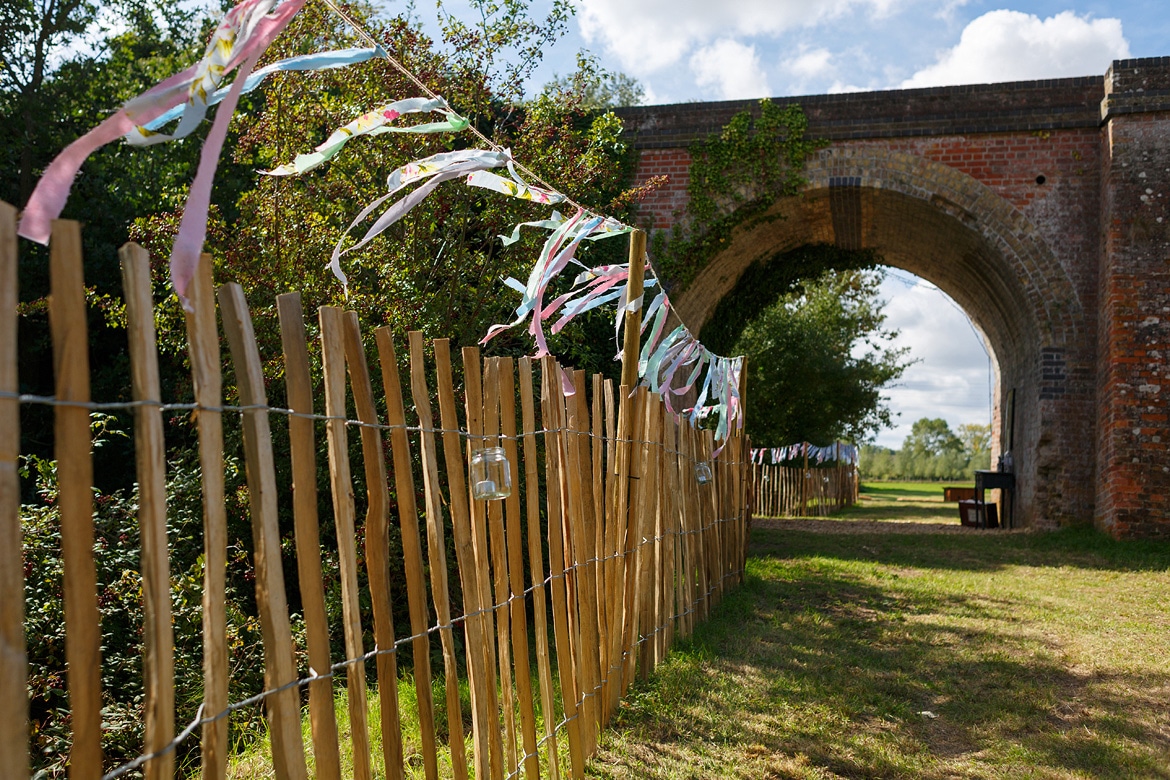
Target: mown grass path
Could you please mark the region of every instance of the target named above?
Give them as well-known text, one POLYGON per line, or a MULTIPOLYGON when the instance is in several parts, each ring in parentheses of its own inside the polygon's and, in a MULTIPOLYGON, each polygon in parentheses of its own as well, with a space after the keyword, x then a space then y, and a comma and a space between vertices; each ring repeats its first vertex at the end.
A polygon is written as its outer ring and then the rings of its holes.
POLYGON ((858 507, 836 520, 758 522, 753 530, 745 585, 728 596, 690 642, 681 643, 648 684, 636 688, 588 772, 600 778, 1170 778, 1170 543, 1118 543, 1084 528, 1043 534, 959 529, 956 508, 914 486, 885 486, 885 491, 868 491, 858 507))

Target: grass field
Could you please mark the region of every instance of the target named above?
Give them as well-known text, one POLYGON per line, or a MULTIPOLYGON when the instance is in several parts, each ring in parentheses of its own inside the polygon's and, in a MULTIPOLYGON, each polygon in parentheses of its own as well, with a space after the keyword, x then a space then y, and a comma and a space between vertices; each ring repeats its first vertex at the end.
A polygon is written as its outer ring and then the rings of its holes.
POLYGON ((860 506, 832 520, 774 522, 753 531, 746 584, 730 595, 690 642, 679 645, 649 684, 635 690, 589 769, 593 778, 1170 778, 1170 545, 1151 543, 1118 543, 1084 528, 1045 534, 959 528, 956 507, 941 502, 942 485, 866 484, 860 506))

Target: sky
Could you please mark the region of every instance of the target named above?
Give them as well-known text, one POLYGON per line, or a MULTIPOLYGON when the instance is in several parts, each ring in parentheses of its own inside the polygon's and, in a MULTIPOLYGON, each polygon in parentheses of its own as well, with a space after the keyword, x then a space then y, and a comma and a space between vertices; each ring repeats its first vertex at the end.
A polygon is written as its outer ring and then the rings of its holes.
MULTIPOLYGON (((603 67, 635 76, 644 85, 648 104, 787 96, 1092 75, 1102 75, 1114 59, 1170 55, 1170 1, 1134 0, 1127 2, 982 2, 975 0, 664 0, 581 0, 570 34, 543 65, 535 80, 570 71, 576 51, 584 48, 598 57, 603 67)), ((905 272, 892 270, 882 288, 890 327, 901 332, 895 344, 909 347, 916 362, 887 393, 896 424, 876 437, 877 444, 899 448, 915 419, 943 416, 953 429, 962 423, 990 423, 991 366, 982 342, 961 309, 936 287, 905 272)))

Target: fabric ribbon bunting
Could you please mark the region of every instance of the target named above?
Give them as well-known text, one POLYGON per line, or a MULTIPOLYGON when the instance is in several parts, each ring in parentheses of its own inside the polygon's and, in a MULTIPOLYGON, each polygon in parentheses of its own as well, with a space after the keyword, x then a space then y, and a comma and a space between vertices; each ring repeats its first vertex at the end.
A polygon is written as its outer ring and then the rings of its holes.
MULTIPOLYGON (((211 35, 201 61, 137 96, 61 152, 45 170, 23 212, 18 231, 22 236, 47 245, 52 221, 62 213, 75 177, 89 155, 118 138, 138 147, 189 137, 207 116, 210 107, 221 104, 205 140, 170 259, 171 282, 182 303, 204 245, 212 186, 230 121, 241 96, 257 88, 273 73, 339 68, 389 55, 379 46, 336 50, 285 59, 254 70, 263 54, 305 4, 306 0, 243 0, 226 12, 211 35), (237 76, 228 87, 223 83, 234 70, 237 76), (177 120, 171 133, 162 129, 177 120)), ((743 427, 739 385, 744 360, 712 354, 681 324, 667 331, 672 308, 647 256, 641 258, 647 270, 643 289, 631 290, 629 265, 587 267, 575 258, 582 243, 622 235, 635 229, 618 220, 579 208, 571 218, 554 211, 548 219, 518 223, 509 234, 498 237, 506 247, 517 242, 524 227, 550 231, 524 284, 509 277, 504 284, 522 294, 512 323, 493 325, 481 341, 484 345, 502 331, 525 323, 535 341, 537 358, 549 354, 544 322, 556 316, 550 331, 556 335, 577 316, 616 302, 615 337, 619 344, 625 316, 642 308, 646 289, 661 288, 642 315, 638 375, 654 392, 660 393, 672 415, 674 399, 689 392, 702 380, 695 404, 686 411, 693 423, 716 414, 717 456, 732 432, 743 427), (551 287, 571 262, 583 268, 566 291, 546 303, 551 287)), ((340 265, 342 256, 362 248, 402 218, 444 182, 463 177, 465 185, 540 204, 571 202, 562 192, 526 183, 518 174, 511 152, 484 139, 491 149, 474 148, 437 154, 401 166, 387 177, 387 191, 363 209, 340 236, 327 266, 348 290, 348 280, 340 265), (385 208, 360 239, 343 251, 343 244, 354 229, 408 186, 421 182, 419 186, 385 208), (506 167, 507 177, 492 171, 506 167)), ((390 133, 457 133, 469 129, 470 121, 456 113, 440 95, 395 100, 364 113, 338 129, 312 151, 262 174, 274 176, 301 175, 336 157, 352 138, 390 133), (408 125, 396 123, 407 114, 434 114, 437 120, 408 125)), ((566 372, 563 376, 566 395, 575 392, 566 372)))
POLYGON ((388 133, 409 133, 422 134, 446 132, 461 132, 470 122, 451 111, 445 100, 415 97, 399 100, 382 106, 365 113, 333 132, 326 141, 316 147, 314 152, 298 155, 293 162, 262 173, 275 176, 299 175, 311 170, 336 156, 350 139, 368 134, 372 136, 388 133), (447 117, 444 121, 401 127, 392 126, 390 123, 407 114, 437 112, 447 117))
POLYGON ((783 461, 802 460, 807 449, 808 458, 822 464, 827 461, 857 465, 859 458, 859 450, 856 445, 837 442, 826 447, 804 443, 772 448, 752 448, 750 460, 760 465, 765 465, 765 460, 770 459, 772 465, 780 465, 783 461))
POLYGON ((565 196, 554 191, 531 186, 515 179, 508 179, 486 171, 477 171, 467 177, 466 183, 470 186, 483 188, 499 192, 515 198, 546 204, 558 203, 565 201, 565 196))
MULTIPOLYGON (((532 314, 532 320, 528 329, 537 341, 537 357, 548 354, 543 322, 560 309, 562 316, 552 327, 552 333, 557 333, 575 317, 606 303, 627 297, 629 266, 618 265, 587 269, 575 279, 571 290, 544 306, 544 296, 549 286, 570 262, 578 263, 574 255, 582 241, 604 239, 633 230, 615 220, 588 213, 579 209, 576 215, 567 221, 556 211, 550 220, 518 224, 510 237, 500 237, 506 246, 518 240, 520 228, 526 225, 555 230, 546 241, 525 285, 510 277, 504 280, 505 285, 521 293, 522 301, 516 309, 516 319, 509 323, 493 325, 480 343, 485 344, 501 332, 521 324, 532 314)), ((644 283, 648 287, 656 283, 652 278, 644 283)))
MULTIPOLYGON (((173 107, 153 120, 137 127, 125 136, 126 143, 137 146, 145 146, 183 138, 194 130, 206 114, 206 109, 219 103, 229 94, 230 87, 219 89, 209 96, 202 91, 190 97, 186 103, 173 107), (156 131, 171 121, 182 116, 179 126, 173 134, 166 134, 156 131)), ((367 61, 375 57, 386 58, 386 53, 381 47, 373 48, 352 48, 299 56, 278 61, 256 71, 246 78, 240 94, 246 94, 258 88, 268 76, 280 72, 310 71, 341 68, 367 61)))
MULTIPOLYGON (((48 244, 51 221, 59 216, 67 200, 73 181, 85 160, 103 146, 134 131, 136 126, 148 123, 195 94, 206 92, 208 83, 218 84, 224 74, 238 67, 253 55, 262 53, 303 6, 307 0, 288 0, 270 14, 276 0, 244 0, 226 13, 208 47, 208 52, 200 62, 160 83, 123 105, 118 111, 63 150, 46 169, 24 209, 18 231, 19 235, 42 244, 48 244)), ((176 289, 182 295, 185 291, 186 279, 180 288, 176 277, 176 289)))
POLYGON ((334 248, 328 267, 347 289, 349 281, 339 265, 342 256, 363 247, 405 215, 432 192, 441 183, 480 170, 505 166, 510 158, 507 150, 498 152, 479 149, 472 149, 438 154, 400 167, 390 174, 387 181, 388 193, 379 198, 362 210, 345 231, 334 248), (429 177, 428 182, 389 207, 368 230, 360 241, 343 251, 341 247, 346 237, 355 227, 375 210, 409 184, 429 177))

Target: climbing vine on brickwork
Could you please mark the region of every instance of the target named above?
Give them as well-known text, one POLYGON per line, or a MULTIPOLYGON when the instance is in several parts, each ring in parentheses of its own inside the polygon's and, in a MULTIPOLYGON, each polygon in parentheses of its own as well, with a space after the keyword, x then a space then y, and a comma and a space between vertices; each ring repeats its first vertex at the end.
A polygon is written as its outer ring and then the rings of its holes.
POLYGON ((799 247, 752 263, 743 273, 732 290, 722 297, 715 310, 702 327, 699 338, 713 350, 730 353, 747 325, 785 294, 800 290, 804 280, 818 280, 829 271, 851 271, 874 269, 882 260, 875 250, 848 250, 825 244, 813 244, 799 247))
POLYGON ((807 118, 799 105, 779 106, 764 98, 756 117, 749 109, 736 114, 722 131, 697 142, 690 148, 691 158, 688 203, 675 228, 655 235, 653 250, 659 270, 676 289, 685 289, 709 260, 725 248, 735 228, 763 216, 779 197, 796 195, 804 183, 802 172, 805 160, 810 153, 827 145, 826 141, 806 138, 807 118))

